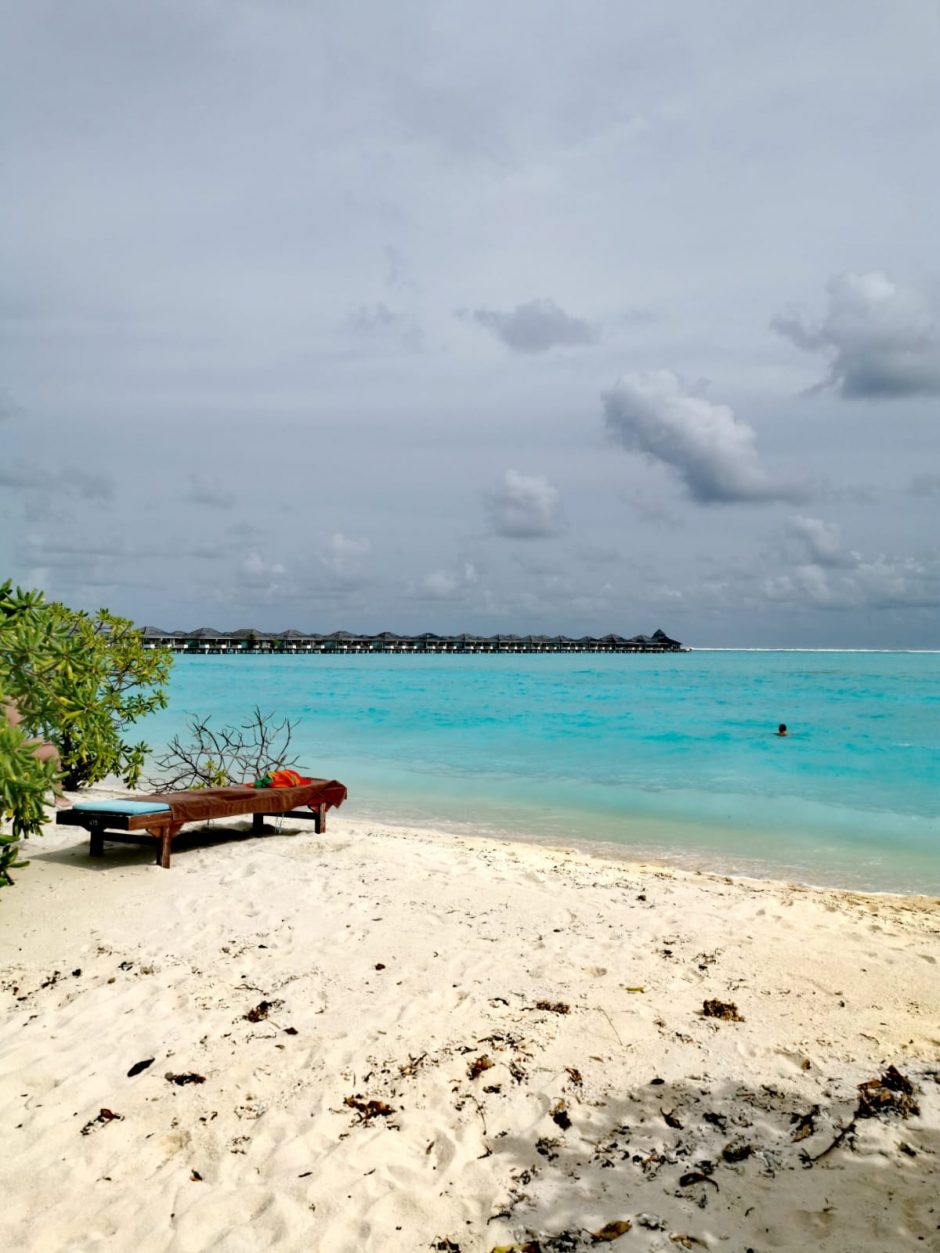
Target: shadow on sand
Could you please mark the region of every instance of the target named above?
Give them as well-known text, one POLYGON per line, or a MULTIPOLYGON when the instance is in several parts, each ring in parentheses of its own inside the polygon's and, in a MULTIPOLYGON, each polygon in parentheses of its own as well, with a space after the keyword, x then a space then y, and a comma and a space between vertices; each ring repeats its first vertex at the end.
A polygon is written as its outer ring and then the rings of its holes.
MULTIPOLYGON (((58 863, 79 869, 97 872, 137 865, 154 864, 158 841, 143 835, 138 843, 105 840, 104 857, 90 857, 88 840, 86 836, 65 847, 43 850, 41 837, 21 843, 21 853, 26 861, 58 863)), ((299 835, 312 835, 313 831, 300 826, 286 826, 281 829, 270 823, 260 832, 254 831, 250 822, 218 822, 182 831, 173 841, 173 865, 177 857, 193 850, 249 840, 264 840, 290 838, 299 835)))
MULTIPOLYGON (((912 1064, 906 1068, 913 1082, 920 1115, 858 1117, 859 1093, 854 1087, 820 1075, 796 1092, 774 1083, 755 1087, 740 1083, 679 1082, 645 1084, 617 1098, 599 1102, 583 1100, 577 1088, 568 1087, 563 1116, 537 1123, 524 1133, 504 1132, 488 1141, 495 1173, 513 1181, 488 1218, 485 1248, 523 1249, 527 1253, 577 1253, 598 1247, 619 1249, 622 1233, 624 1252, 723 1249, 730 1253, 897 1253, 909 1249, 940 1249, 940 1083, 937 1072, 912 1064)), ((460 1232, 429 1246, 433 1249, 460 1250, 460 1232)))

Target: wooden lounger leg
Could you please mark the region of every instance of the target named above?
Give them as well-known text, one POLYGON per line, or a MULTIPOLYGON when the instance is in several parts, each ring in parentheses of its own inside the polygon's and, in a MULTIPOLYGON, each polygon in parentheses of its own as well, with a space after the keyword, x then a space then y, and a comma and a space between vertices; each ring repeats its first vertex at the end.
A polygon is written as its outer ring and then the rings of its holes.
POLYGON ((165 869, 170 869, 172 839, 181 830, 182 824, 174 824, 164 828, 160 834, 156 859, 156 863, 165 869))
POLYGON ((315 808, 315 831, 319 834, 324 833, 326 829, 326 819, 327 807, 325 803, 322 803, 315 808))
POLYGON ((90 843, 89 852, 91 857, 100 857, 104 855, 104 840, 103 829, 100 820, 93 820, 88 827, 90 838, 90 843))
POLYGON ((252 816, 252 831, 255 835, 263 833, 265 822, 264 824, 265 815, 260 813, 254 813, 252 816))

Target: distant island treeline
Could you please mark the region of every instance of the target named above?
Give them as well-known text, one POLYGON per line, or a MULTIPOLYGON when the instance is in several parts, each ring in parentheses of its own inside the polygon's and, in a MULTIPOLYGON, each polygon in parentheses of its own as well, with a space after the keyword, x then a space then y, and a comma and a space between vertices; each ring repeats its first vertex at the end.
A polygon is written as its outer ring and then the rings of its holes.
POLYGON ((473 634, 439 635, 428 632, 414 635, 404 635, 386 631, 373 635, 337 631, 327 635, 290 630, 274 634, 249 627, 226 633, 207 626, 190 631, 167 631, 148 625, 141 630, 147 647, 165 647, 182 654, 332 654, 387 653, 408 654, 439 653, 656 653, 688 651, 658 628, 652 635, 623 636, 613 633, 598 637, 586 636, 578 638, 563 636, 501 634, 481 637, 473 634))

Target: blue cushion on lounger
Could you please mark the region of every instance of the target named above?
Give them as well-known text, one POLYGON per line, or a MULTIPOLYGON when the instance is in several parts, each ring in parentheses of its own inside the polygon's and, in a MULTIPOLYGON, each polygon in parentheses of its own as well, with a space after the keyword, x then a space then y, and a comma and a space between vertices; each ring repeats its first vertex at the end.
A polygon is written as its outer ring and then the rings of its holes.
POLYGON ((129 815, 161 812, 170 810, 170 806, 164 803, 116 799, 114 800, 98 800, 77 802, 72 806, 76 811, 96 811, 129 815))

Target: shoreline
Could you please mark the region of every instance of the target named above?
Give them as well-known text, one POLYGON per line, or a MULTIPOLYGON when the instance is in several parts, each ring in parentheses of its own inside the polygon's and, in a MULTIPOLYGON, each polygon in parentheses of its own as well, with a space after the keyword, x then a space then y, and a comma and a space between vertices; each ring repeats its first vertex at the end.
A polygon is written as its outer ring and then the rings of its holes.
POLYGON ((929 898, 860 893, 630 862, 579 846, 474 836, 347 818, 338 810, 323 837, 289 830, 259 838, 211 836, 184 840, 168 872, 151 865, 147 850, 116 844, 93 863, 79 831, 58 827, 26 846, 32 862, 0 898, 1 1105, 12 1146, 0 1170, 7 1197, 0 1233, 24 1247, 163 1250, 409 1251, 441 1248, 480 1253, 538 1238, 543 1249, 587 1249, 606 1223, 632 1224, 613 1249, 739 1248, 868 1252, 930 1247, 940 1225, 940 1039, 940 903, 929 898), (875 1117, 856 1118, 860 1087, 894 1067, 912 1086, 919 1113, 887 1107, 875 1117), (738 1020, 707 1017, 709 1000, 736 1007, 738 1020))
MULTIPOLYGON (((620 822, 623 827, 652 828, 662 841, 643 844, 575 834, 563 836, 556 832, 540 835, 529 828, 513 830, 500 824, 441 817, 419 816, 412 813, 397 818, 384 804, 382 813, 365 808, 365 813, 352 815, 354 802, 343 807, 341 818, 349 827, 399 829, 463 839, 493 840, 501 844, 520 844, 576 854, 585 858, 614 861, 640 871, 664 870, 692 875, 773 886, 792 886, 817 892, 842 892, 850 895, 912 899, 940 903, 940 889, 920 891, 862 887, 839 882, 817 881, 798 877, 793 866, 759 857, 752 858, 753 872, 709 864, 709 858, 732 860, 731 852, 702 849, 694 852, 683 848, 680 840, 676 851, 670 855, 664 846, 666 833, 698 830, 713 834, 725 831, 731 826, 739 838, 761 833, 761 829, 722 825, 714 820, 699 823, 673 817, 654 817, 647 814, 631 815, 620 822)), ((117 778, 111 777, 82 791, 84 797, 147 796, 147 789, 128 790, 117 778)), ((782 839, 789 833, 785 828, 775 832, 782 839)))
MULTIPOLYGON (((381 822, 373 817, 345 818, 350 828, 364 830, 378 827, 502 845, 538 848, 550 853, 577 857, 586 861, 617 864, 640 875, 658 873, 744 886, 834 894, 863 901, 867 899, 917 903, 927 906, 940 905, 940 893, 853 887, 838 883, 814 882, 784 874, 774 875, 772 863, 761 863, 755 858, 755 873, 738 870, 727 870, 706 864, 706 855, 677 852, 671 860, 662 849, 650 848, 641 856, 633 845, 593 839, 586 836, 572 836, 563 841, 556 835, 540 836, 524 832, 515 833, 466 823, 421 821, 415 818, 402 823, 392 820, 381 822), (766 873, 760 873, 760 864, 766 865, 766 873)), ((661 819, 663 826, 679 825, 661 819)))
MULTIPOLYGON (((552 848, 572 848, 585 856, 598 857, 647 868, 662 867, 694 874, 723 876, 734 879, 781 884, 795 883, 812 890, 854 892, 862 895, 940 898, 940 875, 935 889, 912 890, 906 887, 872 887, 846 882, 839 877, 839 863, 833 863, 831 880, 802 877, 797 864, 758 855, 746 856, 732 845, 709 844, 709 839, 727 837, 730 831, 739 845, 750 838, 767 840, 767 828, 719 822, 713 817, 706 821, 638 813, 615 820, 606 815, 595 827, 605 832, 597 837, 582 833, 563 835, 556 831, 539 834, 533 828, 544 820, 542 815, 521 813, 515 830, 508 823, 462 820, 448 816, 426 817, 411 811, 401 818, 394 816, 394 803, 383 805, 384 814, 366 804, 364 816, 347 820, 363 824, 409 827, 414 830, 443 832, 459 838, 480 838, 552 848), (617 841, 605 829, 615 825, 623 830, 651 832, 647 839, 617 841), (690 848, 687 835, 699 831, 705 842, 690 848)), ((782 826, 771 833, 782 842, 795 833, 782 826)), ((910 866, 907 877, 916 878, 921 867, 910 866)), ((860 855, 867 851, 864 845, 854 851, 860 855)), ((590 817, 582 824, 582 830, 591 825, 590 817)), ((911 860, 905 850, 901 857, 911 860)))

